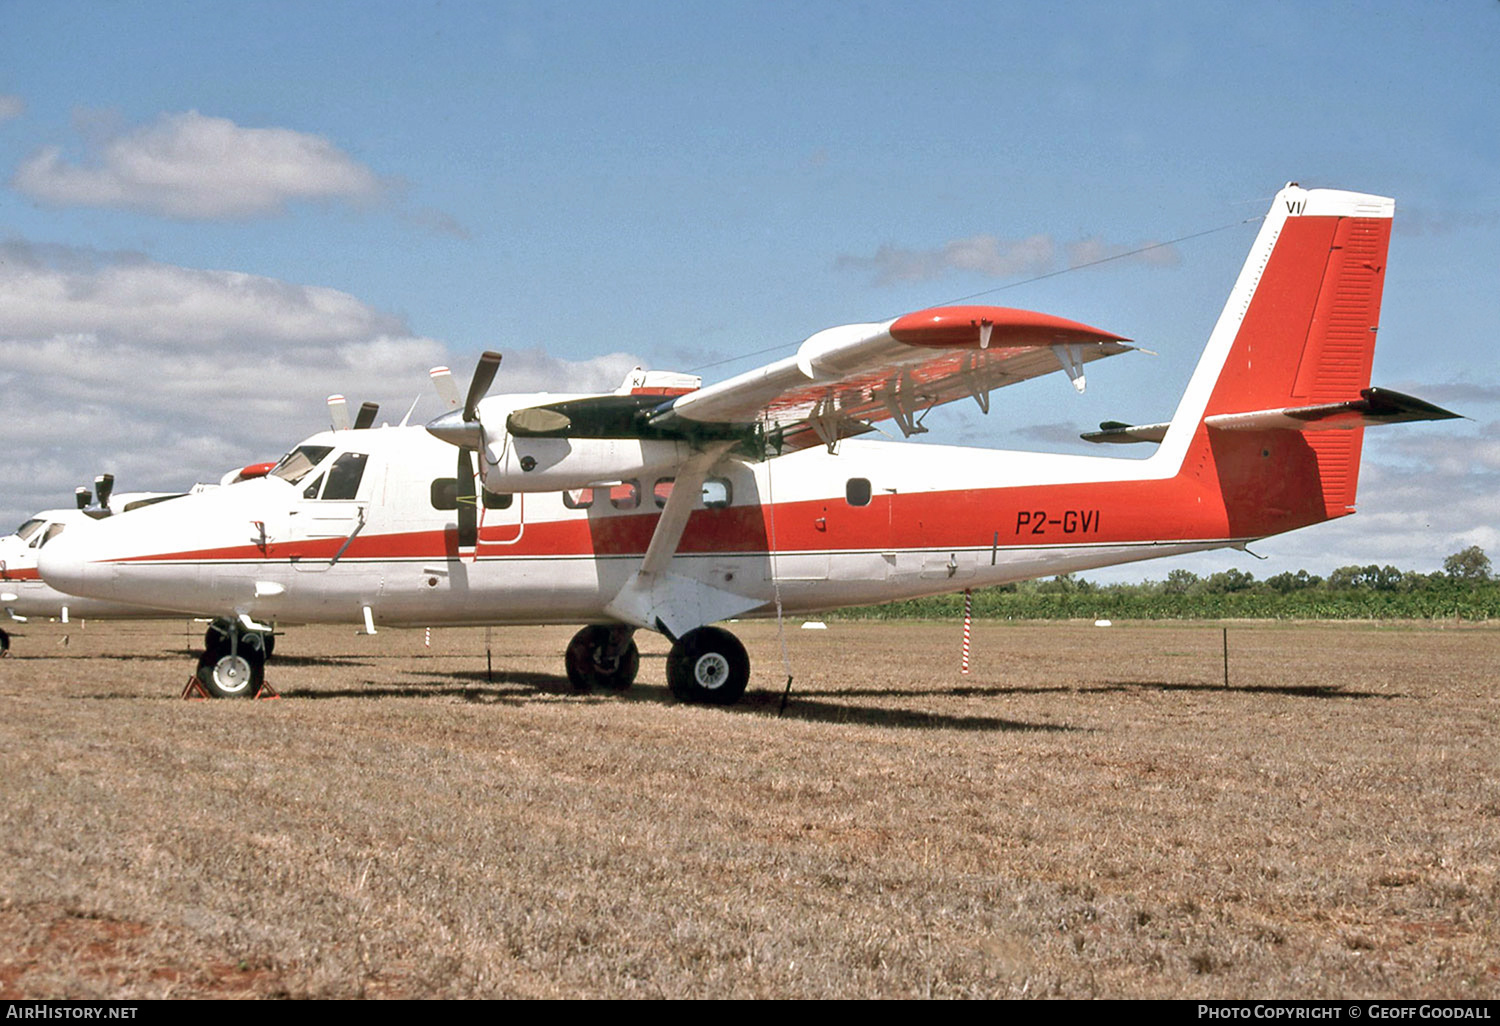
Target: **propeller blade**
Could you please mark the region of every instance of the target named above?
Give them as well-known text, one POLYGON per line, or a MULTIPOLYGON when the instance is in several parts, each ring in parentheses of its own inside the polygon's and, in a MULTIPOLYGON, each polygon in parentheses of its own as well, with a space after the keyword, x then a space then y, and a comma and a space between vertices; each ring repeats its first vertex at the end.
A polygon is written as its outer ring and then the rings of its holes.
POLYGON ((364 430, 372 427, 379 410, 379 405, 371 402, 364 402, 360 407, 353 424, 353 430, 364 430))
POLYGON ((445 366, 431 368, 429 374, 441 400, 451 410, 459 409, 462 404, 462 398, 455 383, 450 369, 445 366))
POLYGON ((113 474, 102 474, 95 477, 95 490, 100 508, 109 511, 109 502, 114 482, 113 474))
POLYGON ((351 426, 347 406, 347 401, 343 395, 329 395, 327 401, 333 431, 349 430, 351 426))
POLYGON ((75 489, 75 501, 79 510, 83 510, 87 508, 91 500, 92 495, 88 487, 80 486, 75 489))
POLYGON ((478 506, 475 482, 475 474, 471 456, 472 450, 466 447, 459 447, 456 474, 456 490, 458 543, 461 548, 474 548, 477 543, 477 518, 478 506))
POLYGON ((481 355, 475 370, 464 406, 464 422, 471 422, 477 420, 477 404, 492 385, 502 358, 498 352, 486 351, 481 355))

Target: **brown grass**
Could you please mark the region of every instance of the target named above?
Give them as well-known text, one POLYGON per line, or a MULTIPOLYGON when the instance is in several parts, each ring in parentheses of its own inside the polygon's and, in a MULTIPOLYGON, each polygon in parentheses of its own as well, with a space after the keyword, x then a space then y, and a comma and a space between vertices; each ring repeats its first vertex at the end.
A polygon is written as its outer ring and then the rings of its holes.
POLYGON ((757 668, 746 703, 728 710, 675 705, 663 685, 665 643, 644 634, 641 682, 626 696, 574 696, 561 672, 567 629, 494 630, 489 679, 483 630, 387 631, 371 639, 342 628, 296 629, 281 640, 268 677, 288 697, 268 702, 177 700, 202 628, 180 623, 26 625, 0 672, 0 998, 216 996, 831 997, 1486 997, 1500 996, 1500 743, 1497 737, 1500 630, 1373 625, 1229 626, 1231 686, 1224 687, 1217 625, 978 625, 974 674, 958 675, 958 624, 834 623, 829 631, 786 631, 795 684, 785 716, 777 716, 784 676, 775 624, 738 625, 757 668))

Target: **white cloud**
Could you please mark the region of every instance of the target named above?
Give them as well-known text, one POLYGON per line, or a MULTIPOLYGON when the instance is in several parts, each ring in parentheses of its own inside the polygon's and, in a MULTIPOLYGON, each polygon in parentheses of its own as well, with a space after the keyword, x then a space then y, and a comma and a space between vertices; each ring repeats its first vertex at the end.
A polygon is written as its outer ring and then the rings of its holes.
POLYGON ((0 94, 0 124, 19 117, 26 111, 26 104, 22 97, 12 94, 0 94))
POLYGON ((948 241, 932 249, 908 249, 884 244, 871 256, 844 254, 835 261, 839 267, 870 271, 877 286, 938 280, 960 272, 996 279, 1050 274, 1058 268, 1060 253, 1070 269, 1123 258, 1158 266, 1173 266, 1180 260, 1171 245, 1147 242, 1128 245, 1108 242, 1096 236, 1064 244, 1049 235, 1037 234, 1016 240, 983 234, 948 241))
POLYGON ((184 220, 243 219, 280 213, 288 202, 303 200, 369 201, 381 195, 386 185, 371 171, 322 137, 283 128, 247 128, 231 121, 190 112, 162 115, 153 123, 89 144, 90 159, 84 164, 69 163, 58 146, 47 146, 20 164, 12 183, 17 190, 41 202, 58 206, 94 206, 127 208, 184 220))
MULTIPOLYGON (((275 458, 301 438, 327 426, 326 396, 337 391, 357 403, 379 401, 384 422, 396 423, 419 396, 418 422, 441 412, 425 371, 435 364, 450 364, 462 383, 472 368, 471 357, 455 355, 440 341, 413 333, 400 317, 374 309, 348 293, 239 273, 172 266, 142 256, 12 243, 0 244, 0 410, 0 531, 39 509, 69 504, 73 488, 106 471, 116 474, 120 490, 183 487, 246 463, 275 458)), ((615 388, 639 359, 623 353, 573 363, 534 349, 508 353, 495 391, 570 391, 615 388)))

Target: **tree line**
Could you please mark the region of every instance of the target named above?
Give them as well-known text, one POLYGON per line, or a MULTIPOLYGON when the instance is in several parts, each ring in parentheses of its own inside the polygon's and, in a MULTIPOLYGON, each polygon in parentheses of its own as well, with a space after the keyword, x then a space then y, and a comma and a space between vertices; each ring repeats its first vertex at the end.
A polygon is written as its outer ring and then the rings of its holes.
MULTIPOLYGON (((973 615, 989 619, 1432 619, 1483 620, 1500 617, 1500 584, 1489 558, 1478 545, 1448 555, 1441 571, 1429 574, 1373 564, 1338 567, 1325 578, 1304 571, 1283 572, 1258 581, 1253 574, 1233 568, 1203 577, 1183 569, 1172 570, 1164 580, 1125 584, 1096 584, 1073 574, 973 590, 973 615)), ((963 595, 959 593, 844 610, 835 616, 862 619, 951 618, 962 615, 963 595)))

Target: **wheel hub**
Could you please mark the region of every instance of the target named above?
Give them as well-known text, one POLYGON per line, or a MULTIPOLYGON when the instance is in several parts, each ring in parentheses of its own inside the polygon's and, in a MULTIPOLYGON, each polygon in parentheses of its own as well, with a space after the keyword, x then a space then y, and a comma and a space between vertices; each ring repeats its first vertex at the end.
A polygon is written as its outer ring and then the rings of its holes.
POLYGON ((252 678, 251 666, 245 658, 237 654, 222 657, 214 666, 213 673, 215 684, 223 690, 230 693, 241 691, 248 686, 252 678))
POLYGON ((728 678, 731 669, 728 660, 716 651, 701 655, 694 665, 694 676, 696 683, 708 690, 718 689, 728 678))

